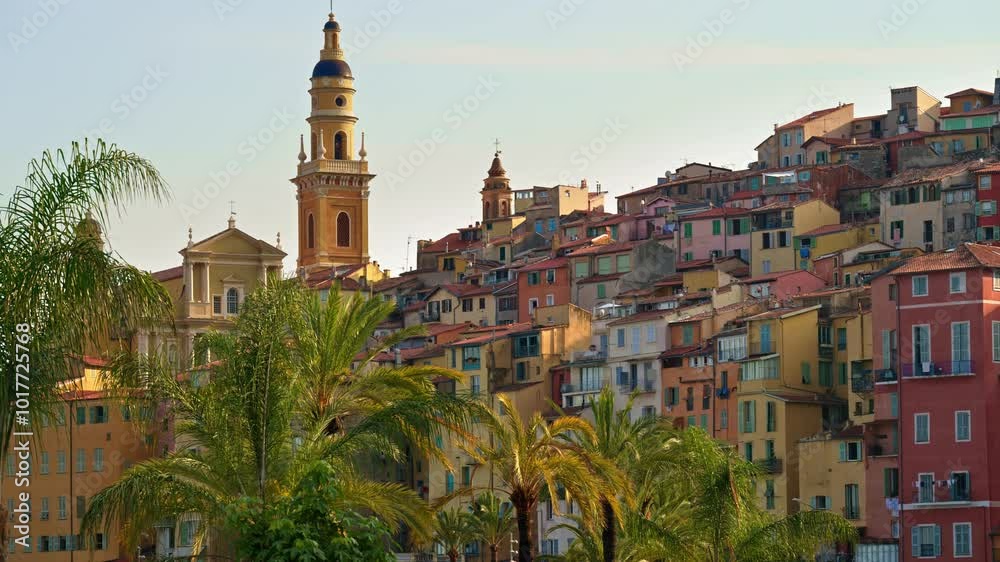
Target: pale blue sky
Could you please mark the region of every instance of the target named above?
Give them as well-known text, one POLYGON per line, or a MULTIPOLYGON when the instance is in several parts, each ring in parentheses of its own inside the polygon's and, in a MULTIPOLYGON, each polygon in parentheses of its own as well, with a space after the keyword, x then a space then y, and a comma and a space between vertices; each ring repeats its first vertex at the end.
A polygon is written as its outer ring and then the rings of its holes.
MULTIPOLYGON (((857 116, 885 112, 890 87, 919 85, 939 98, 966 87, 992 88, 999 62, 996 29, 1000 8, 995 2, 925 0, 812 2, 797 0, 627 1, 619 0, 367 0, 336 5, 359 91, 356 102, 376 178, 371 197, 372 256, 397 272, 404 266, 407 237, 436 238, 477 219, 480 190, 497 136, 503 140, 504 162, 516 188, 580 180, 600 181, 611 195, 646 186, 687 159, 743 166, 755 158, 753 149, 777 123, 840 101, 856 103, 857 116), (410 175, 399 162, 439 128, 447 139, 410 175), (603 153, 588 160, 577 151, 605 133, 609 121, 624 125, 603 153), (494 82, 493 92, 479 87, 478 109, 463 117, 448 109, 474 95, 481 81, 494 82), (366 28, 373 36, 367 46, 358 34, 366 28), (703 53, 687 50, 700 39, 703 53)), ((153 160, 172 185, 175 202, 161 207, 133 206, 120 224, 109 224, 112 246, 137 266, 153 270, 177 265, 189 223, 198 239, 224 228, 231 198, 237 202, 239 227, 270 241, 281 231, 290 269, 295 262, 294 175, 299 134, 306 131, 308 78, 321 46, 326 1, 211 0, 163 2, 57 0, 9 1, 0 4, 2 91, 4 134, 0 139, 0 193, 23 181, 26 162, 46 148, 57 148, 106 124, 104 137, 153 160), (201 206, 195 196, 228 167, 240 170, 221 193, 201 206), (129 105, 118 98, 134 93, 143 100, 129 105), (59 7, 51 17, 43 11, 47 2, 59 7), (24 18, 43 24, 36 31, 24 18)))

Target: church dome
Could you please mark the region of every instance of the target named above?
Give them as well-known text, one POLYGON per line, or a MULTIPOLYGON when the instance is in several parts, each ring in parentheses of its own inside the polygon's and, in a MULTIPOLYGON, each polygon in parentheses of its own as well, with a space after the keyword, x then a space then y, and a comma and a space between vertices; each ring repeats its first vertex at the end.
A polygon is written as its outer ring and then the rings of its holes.
POLYGON ((349 65, 345 61, 339 60, 320 60, 315 66, 312 74, 312 78, 330 77, 353 78, 352 72, 349 65))
POLYGON ((506 172, 502 165, 499 154, 500 152, 496 153, 492 163, 491 167, 488 172, 489 177, 505 177, 506 172))
POLYGON ((324 26, 324 31, 335 31, 340 32, 341 30, 339 23, 333 20, 329 20, 324 26))

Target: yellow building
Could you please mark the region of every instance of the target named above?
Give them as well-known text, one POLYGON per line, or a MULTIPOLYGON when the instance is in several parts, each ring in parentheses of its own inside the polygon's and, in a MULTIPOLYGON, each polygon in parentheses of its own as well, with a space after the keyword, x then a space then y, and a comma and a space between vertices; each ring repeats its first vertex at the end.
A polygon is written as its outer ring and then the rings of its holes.
POLYGON ((796 248, 795 239, 819 228, 840 223, 840 213, 824 201, 816 199, 807 201, 787 202, 778 202, 753 209, 751 221, 752 225, 750 254, 751 258, 751 275, 755 276, 775 272, 799 269, 801 256, 800 250, 796 248))
MULTIPOLYGON (((12 560, 28 559, 43 562, 67 562, 85 559, 86 553, 72 551, 85 549, 79 535, 81 519, 94 495, 116 481, 129 466, 159 453, 158 428, 141 422, 155 419, 151 409, 132 410, 122 409, 120 403, 109 398, 100 383, 99 371, 107 364, 98 358, 84 357, 73 364, 75 371, 63 386, 62 402, 54 408, 54 417, 44 418, 32 444, 32 459, 30 487, 30 506, 14 499, 25 489, 16 486, 19 470, 13 453, 5 459, 3 493, 8 511, 16 522, 20 511, 26 508, 31 513, 29 548, 10 542, 12 560)), ((132 554, 121 549, 117 528, 95 535, 97 560, 118 559, 132 554)), ((7 528, 11 542, 22 535, 12 522, 7 528)), ((12 447, 19 442, 15 436, 12 447)))
POLYGON ((311 101, 309 154, 303 139, 300 143, 299 163, 296 176, 292 181, 296 188, 298 204, 298 268, 303 275, 315 269, 347 264, 363 264, 369 262, 368 233, 368 203, 370 182, 375 176, 369 173, 363 133, 359 150, 355 153, 357 115, 354 110, 354 75, 344 56, 340 41, 341 27, 332 14, 324 27, 324 44, 319 61, 312 71, 310 94, 311 101))
POLYGON ((446 284, 434 289, 426 298, 426 308, 424 315, 424 322, 444 322, 450 324, 470 323, 475 325, 484 326, 496 324, 496 298, 493 292, 496 287, 467 284, 446 284))
POLYGON ((764 485, 757 487, 762 505, 778 514, 793 513, 799 509, 796 499, 800 499, 798 478, 799 464, 796 448, 799 440, 841 423, 846 418, 845 401, 836 397, 831 347, 823 338, 819 320, 820 306, 780 308, 747 318, 748 357, 742 361, 736 395, 739 451, 744 458, 759 465, 766 473, 764 485))
POLYGON ((799 260, 798 269, 814 271, 814 257, 823 256, 846 249, 853 248, 869 242, 877 241, 879 236, 879 224, 845 224, 835 223, 817 228, 795 237, 794 248, 799 251, 799 260))
POLYGON ((857 527, 865 527, 863 508, 865 500, 865 474, 864 451, 861 426, 852 426, 842 431, 827 431, 801 439, 797 445, 799 492, 799 501, 810 509, 831 511, 842 515, 857 527))

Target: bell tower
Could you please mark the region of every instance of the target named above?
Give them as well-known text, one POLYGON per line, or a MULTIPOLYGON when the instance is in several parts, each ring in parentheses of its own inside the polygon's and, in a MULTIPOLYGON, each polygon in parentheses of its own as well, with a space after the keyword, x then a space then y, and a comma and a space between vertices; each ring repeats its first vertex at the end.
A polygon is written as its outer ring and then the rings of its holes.
POLYGON ((368 203, 370 182, 375 176, 369 173, 363 132, 360 141, 360 149, 355 157, 355 129, 358 119, 354 112, 354 78, 340 45, 341 27, 332 13, 323 28, 324 44, 311 76, 311 113, 307 120, 311 129, 308 147, 303 135, 300 139, 299 163, 296 177, 291 180, 297 189, 298 211, 298 268, 301 273, 341 265, 365 264, 369 262, 368 233, 368 203))
POLYGON ((498 147, 491 166, 488 172, 488 177, 484 179, 484 187, 481 192, 483 208, 483 223, 494 220, 508 218, 512 214, 513 200, 513 193, 510 187, 510 181, 507 177, 500 158, 501 153, 498 147))

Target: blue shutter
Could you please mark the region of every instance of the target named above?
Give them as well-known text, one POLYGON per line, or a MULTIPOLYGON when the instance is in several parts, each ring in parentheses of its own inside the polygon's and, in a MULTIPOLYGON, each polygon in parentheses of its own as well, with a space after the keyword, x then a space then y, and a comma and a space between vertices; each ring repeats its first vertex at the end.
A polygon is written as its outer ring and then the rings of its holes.
POLYGON ((839 442, 839 459, 841 463, 847 461, 847 442, 839 442))
POLYGON ((915 558, 919 556, 920 552, 920 544, 919 527, 915 526, 911 528, 911 557, 915 558))
POLYGON ((937 558, 941 556, 941 530, 940 526, 935 524, 934 527, 934 554, 937 558))

